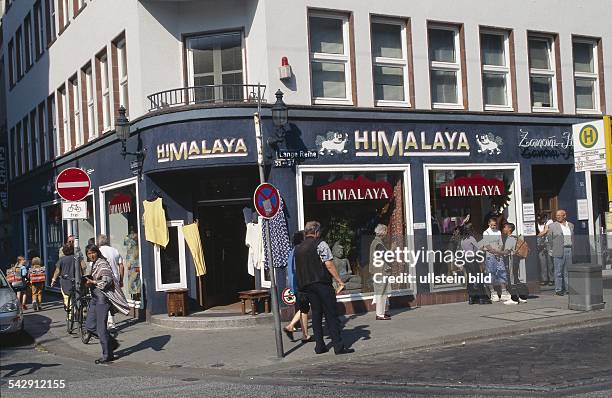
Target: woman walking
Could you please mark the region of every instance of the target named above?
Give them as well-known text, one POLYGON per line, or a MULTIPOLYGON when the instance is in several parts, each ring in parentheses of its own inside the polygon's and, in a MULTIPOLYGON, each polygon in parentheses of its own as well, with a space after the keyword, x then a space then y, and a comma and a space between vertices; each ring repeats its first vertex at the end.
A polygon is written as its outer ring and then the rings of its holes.
POLYGON ((310 309, 310 305, 306 294, 298 290, 297 285, 297 281, 295 265, 294 248, 304 241, 304 235, 303 231, 294 232, 292 243, 294 247, 289 253, 288 258, 287 276, 289 286, 294 293, 296 298, 295 307, 297 310, 289 324, 283 329, 290 340, 294 341, 293 334, 296 331, 295 327, 299 320, 302 330, 302 336, 301 341, 305 343, 314 341, 313 337, 308 334, 308 313, 310 309))
POLYGON ((115 338, 111 337, 107 328, 108 314, 110 310, 122 312, 126 316, 129 312, 129 307, 124 295, 119 286, 119 283, 113 273, 112 268, 100 252, 99 248, 95 245, 88 245, 86 249, 86 254, 88 258, 92 263, 92 275, 86 277, 86 283, 91 289, 91 293, 92 299, 89 306, 86 322, 86 328, 89 333, 97 336, 100 342, 102 349, 102 357, 95 361, 96 364, 102 364, 110 362, 114 360, 114 351, 119 347, 119 343, 115 338))

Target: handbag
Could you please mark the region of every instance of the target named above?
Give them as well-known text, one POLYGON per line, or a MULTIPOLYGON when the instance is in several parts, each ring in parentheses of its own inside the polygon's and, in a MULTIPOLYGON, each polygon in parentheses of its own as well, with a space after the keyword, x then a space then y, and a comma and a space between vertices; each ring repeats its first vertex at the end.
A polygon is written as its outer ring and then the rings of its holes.
POLYGON ((529 253, 529 247, 527 243, 522 235, 520 235, 517 240, 516 246, 515 248, 514 255, 515 255, 520 258, 523 259, 527 258, 529 253))

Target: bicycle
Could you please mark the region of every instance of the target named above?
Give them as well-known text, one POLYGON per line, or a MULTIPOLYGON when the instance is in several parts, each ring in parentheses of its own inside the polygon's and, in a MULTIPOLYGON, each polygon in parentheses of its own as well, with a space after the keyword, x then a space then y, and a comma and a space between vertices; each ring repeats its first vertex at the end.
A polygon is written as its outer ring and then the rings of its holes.
POLYGON ((76 291, 74 284, 70 291, 65 309, 67 314, 66 319, 66 327, 68 334, 72 334, 75 328, 75 322, 77 325, 79 336, 84 344, 88 344, 91 337, 91 335, 86 328, 86 321, 88 308, 91 298, 87 292, 82 289, 77 300, 76 291))

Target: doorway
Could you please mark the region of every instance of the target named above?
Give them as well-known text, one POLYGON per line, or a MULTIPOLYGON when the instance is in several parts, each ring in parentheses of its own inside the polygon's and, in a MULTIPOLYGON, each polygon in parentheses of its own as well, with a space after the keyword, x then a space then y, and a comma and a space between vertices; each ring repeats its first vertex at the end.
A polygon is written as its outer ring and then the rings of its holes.
POLYGON ((561 206, 559 203, 559 195, 572 169, 572 165, 553 164, 555 165, 536 165, 532 166, 532 180, 534 197, 534 201, 536 214, 542 213, 547 215, 548 219, 554 220, 555 213, 561 206))
POLYGON ((232 200, 207 203, 198 207, 198 213, 200 234, 204 249, 204 253, 207 270, 206 275, 200 279, 199 304, 205 309, 232 304, 238 302, 238 292, 255 288, 255 282, 254 277, 248 274, 247 268, 248 248, 244 245, 246 229, 242 209, 250 203, 245 200, 232 200))
POLYGON ((605 214, 608 210, 609 199, 608 198, 608 190, 606 174, 597 172, 590 172, 591 186, 592 208, 593 214, 594 234, 595 248, 597 255, 597 262, 602 265, 604 269, 608 269, 612 268, 612 230, 606 230, 605 214))

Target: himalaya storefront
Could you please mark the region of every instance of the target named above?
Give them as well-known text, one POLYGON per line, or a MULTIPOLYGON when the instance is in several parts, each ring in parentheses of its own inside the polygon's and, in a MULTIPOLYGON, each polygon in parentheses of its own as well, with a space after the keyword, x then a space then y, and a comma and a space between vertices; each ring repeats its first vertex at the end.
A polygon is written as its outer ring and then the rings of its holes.
MULTIPOLYGON (((346 286, 345 294, 339 297, 349 312, 368 309, 373 290, 370 246, 377 224, 387 225, 388 249, 397 252, 423 253, 451 249, 454 228, 470 222, 477 239, 487 227, 487 221, 493 216, 501 223, 515 223, 517 235, 523 235, 534 249, 526 260, 521 260, 519 278, 537 291, 540 275, 535 240, 537 214, 552 217, 557 209, 565 209, 576 226, 576 234, 587 234, 586 222, 577 218, 577 199, 586 198, 583 177, 573 172, 571 125, 574 121, 555 118, 430 115, 409 115, 405 120, 381 121, 380 115, 358 115, 367 120, 294 120, 286 136, 286 150, 277 152, 276 166, 271 171, 270 179, 286 198, 295 191, 296 202, 289 201, 290 224, 301 229, 307 221, 316 220, 322 223, 322 235, 332 249, 335 265, 346 286)), ((455 277, 462 274, 461 264, 443 256, 416 256, 414 261, 401 261, 401 256, 394 257, 391 275, 404 276, 391 279, 392 302, 405 303, 416 298, 417 304, 433 304, 464 300, 466 287, 455 277)))

